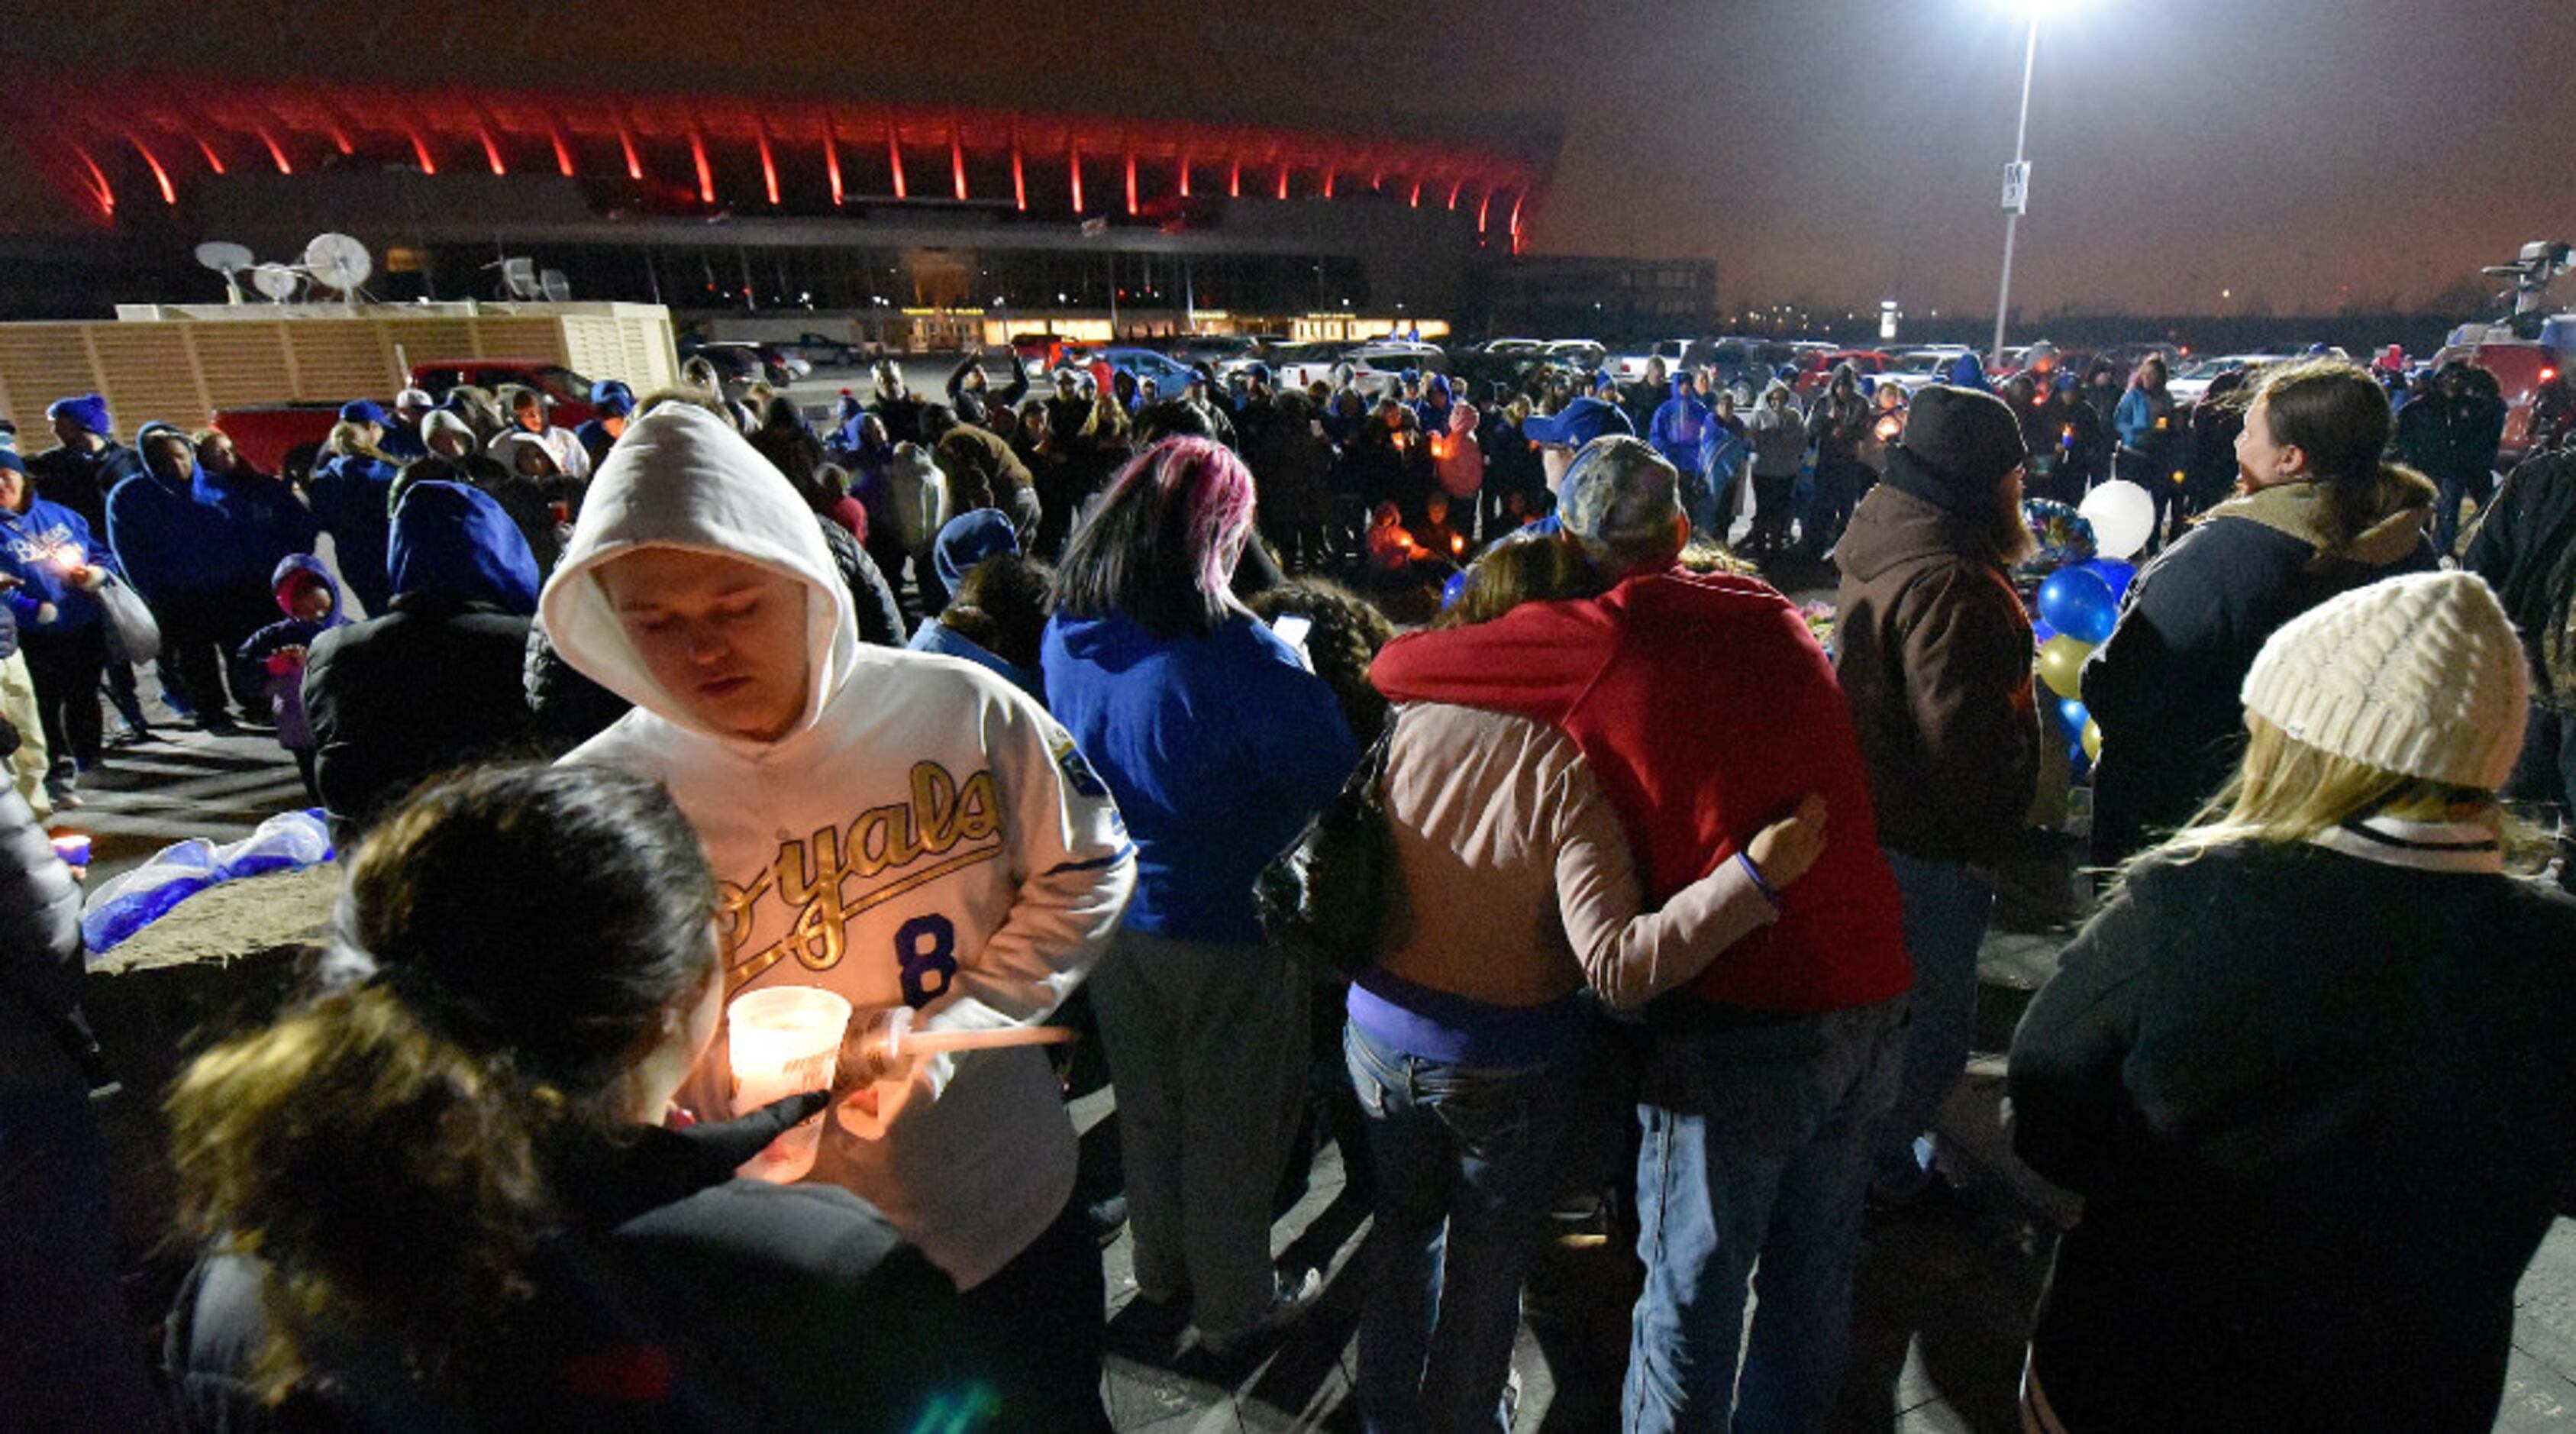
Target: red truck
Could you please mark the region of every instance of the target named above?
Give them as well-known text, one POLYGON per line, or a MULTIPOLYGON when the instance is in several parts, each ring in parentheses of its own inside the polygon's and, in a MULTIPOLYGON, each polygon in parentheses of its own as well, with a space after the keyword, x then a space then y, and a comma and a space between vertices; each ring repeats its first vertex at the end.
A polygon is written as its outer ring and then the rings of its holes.
MULTIPOLYGON (((232 438, 238 454, 258 469, 299 481, 308 475, 337 418, 340 403, 293 403, 225 409, 214 414, 214 426, 232 438)), ((426 361, 411 365, 411 383, 438 400, 462 383, 490 390, 512 384, 537 389, 552 398, 551 423, 570 428, 593 416, 589 401, 592 381, 558 364, 537 360, 467 359, 426 361)))

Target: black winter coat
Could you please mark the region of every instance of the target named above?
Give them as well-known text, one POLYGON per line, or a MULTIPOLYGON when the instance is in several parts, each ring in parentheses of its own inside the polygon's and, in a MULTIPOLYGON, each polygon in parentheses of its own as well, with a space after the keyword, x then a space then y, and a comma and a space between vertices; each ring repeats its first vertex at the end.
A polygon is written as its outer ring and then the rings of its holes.
POLYGON ((487 608, 403 597, 395 598, 391 613, 326 631, 311 647, 302 692, 317 751, 316 777, 334 843, 344 857, 375 819, 425 779, 466 763, 514 754, 532 739, 523 675, 530 619, 487 608))
POLYGON ((2532 670, 2535 697, 2561 710, 2576 710, 2576 652, 2569 652, 2571 617, 2576 617, 2576 451, 2562 451, 2527 460, 2513 471, 2483 516, 2463 558, 2463 566, 2492 585, 2521 638, 2532 670), (2553 664, 2552 637, 2558 647, 2553 664))
POLYGON ((735 1167, 809 1104, 791 1100, 742 1120, 686 1132, 641 1128, 630 1145, 605 1145, 551 1174, 569 1225, 528 1264, 535 1291, 526 1305, 490 1312, 507 1333, 508 1369, 477 1369, 444 1383, 407 1378, 391 1351, 360 1327, 333 1330, 334 1352, 346 1355, 276 1410, 260 1407, 248 1375, 270 1325, 259 1293, 265 1270, 249 1256, 212 1252, 190 1278, 173 1311, 164 1347, 185 1428, 239 1434, 275 1429, 617 1429, 632 1434, 663 1430, 893 1430, 930 1427, 939 1404, 971 1409, 978 1362, 953 1283, 860 1198, 828 1185, 775 1186, 731 1177, 735 1167))
POLYGON ((2404 868, 2309 846, 2235 846, 2141 865, 2067 950, 2021 1021, 2008 1066, 2015 1151, 2042 1175, 2086 1196, 2082 1222, 2061 1240, 2031 1341, 2036 1373, 2059 1417, 2074 1431, 2291 1430, 2485 1431, 2493 1426, 2510 1348, 2516 1283, 2560 1206, 2576 1154, 2576 899, 2502 874, 2404 868))
POLYGON ((2378 521, 2332 556, 2323 552, 2315 484, 2281 485, 2222 505, 2174 543, 2134 579, 2115 629, 2082 670, 2082 699, 2103 737, 2095 774, 2092 856, 2107 866, 2143 848, 2159 833, 2182 826, 2227 781, 2244 747, 2241 685, 2263 643, 2287 621, 2331 596, 2393 574, 2432 570, 2437 560, 2424 529, 2433 496, 2430 483, 2409 471, 2390 469, 2381 481, 2378 521))

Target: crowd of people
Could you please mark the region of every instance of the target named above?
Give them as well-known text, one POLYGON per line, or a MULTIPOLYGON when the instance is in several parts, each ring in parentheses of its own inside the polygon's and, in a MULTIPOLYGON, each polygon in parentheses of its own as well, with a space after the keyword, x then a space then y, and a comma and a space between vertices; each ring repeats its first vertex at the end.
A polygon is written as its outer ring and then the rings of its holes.
POLYGON ((1783 376, 1743 412, 1710 374, 1544 375, 1497 395, 1410 373, 1383 396, 1212 374, 1164 396, 1104 367, 999 382, 970 357, 930 399, 887 366, 818 428, 783 394, 729 392, 706 370, 646 396, 603 381, 578 432, 529 392, 351 401, 303 488, 247 470, 222 436, 147 423, 124 448, 95 394, 54 404, 56 449, 0 462, 0 561, 47 752, 32 795, 64 803, 102 754, 101 695, 144 730, 103 603, 128 584, 158 620, 162 690, 209 729, 253 718, 297 754, 347 864, 331 945, 281 1014, 200 1054, 166 1097, 184 1235, 203 1249, 169 1320, 160 1388, 124 1358, 81 1093, 95 1074, 62 875, 28 802, 0 791, 0 1146, 1 1192, 62 1258, 0 1257, 0 1309, 42 1283, 53 1328, 0 1352, 0 1404, 54 1412, 174 1397, 187 1427, 1105 1427, 1102 1234, 1126 1223, 1143 1319, 1219 1369, 1257 1358, 1315 1304, 1322 1275, 1274 1261, 1271 1221, 1318 1071, 1371 1216, 1355 1389, 1372 1430, 1510 1428, 1519 1297, 1553 1202, 1607 1189, 1644 1269, 1619 1405, 1630 1430, 1820 1428, 1843 1384, 1864 1212, 1914 1209, 1943 1188, 1935 1118, 1967 1063, 1996 868, 2029 828, 2048 738, 2022 570, 2036 546, 2024 502, 2130 476, 2160 499, 2157 544, 2082 682, 2102 732, 2092 836, 2107 895, 2025 1017, 2010 1057, 2015 1149, 2087 1203, 2034 1320, 2023 1417, 2041 1431, 2486 1427, 2501 1393, 2515 1282, 2576 1175, 2576 1069, 2557 1034, 2576 1011, 2576 898, 2506 870, 2528 833, 2503 798, 2576 801, 2576 453, 2543 453, 2482 498, 2470 469, 2486 418, 2474 377, 2443 376, 2398 410, 2371 372, 2322 356, 2258 368, 2190 407, 2170 399, 2161 361, 1987 379, 1973 361, 1912 395, 1840 371, 1805 404, 1783 376), (1265 930, 1254 883, 1367 762, 1396 884, 1366 969, 1328 983, 1265 930), (779 1102, 744 1101, 727 1056, 733 999, 788 987, 830 991, 852 1014, 831 1075, 779 1102), (1086 1184, 1046 1023, 1090 1026, 1117 1096, 1118 1189, 1086 1184), (1840 583, 1830 647, 1753 561, 1803 558, 1840 583), (807 1138, 811 1172, 784 1189, 741 1175, 773 1141, 807 1138), (2460 572, 2440 518, 2454 492, 2484 505, 2460 572))

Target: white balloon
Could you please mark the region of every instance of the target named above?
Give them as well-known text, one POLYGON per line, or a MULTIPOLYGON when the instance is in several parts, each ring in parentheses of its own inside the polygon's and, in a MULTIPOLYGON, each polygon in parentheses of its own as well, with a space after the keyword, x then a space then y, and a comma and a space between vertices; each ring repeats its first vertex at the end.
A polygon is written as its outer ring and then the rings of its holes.
POLYGON ((2142 486, 2126 480, 2111 480, 2092 490, 2080 504, 2079 513, 2091 523, 2099 557, 2126 561, 2144 548, 2153 530, 2155 518, 2154 500, 2142 486))

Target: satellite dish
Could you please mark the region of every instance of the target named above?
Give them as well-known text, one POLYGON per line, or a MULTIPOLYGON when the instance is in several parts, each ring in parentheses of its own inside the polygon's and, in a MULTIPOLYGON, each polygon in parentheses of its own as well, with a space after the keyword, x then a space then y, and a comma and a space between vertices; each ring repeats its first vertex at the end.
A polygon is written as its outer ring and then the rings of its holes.
POLYGON ((239 270, 252 268, 257 263, 251 250, 237 243, 215 241, 199 244, 194 251, 195 259, 205 268, 228 275, 239 270))
POLYGON ((540 274, 540 286, 544 297, 548 302, 562 303, 571 299, 571 287, 564 272, 558 269, 546 269, 540 274))
POLYGON ((372 260, 364 245, 348 235, 327 232, 314 237, 305 248, 303 259, 304 267, 315 281, 344 294, 353 293, 372 272, 372 260))
POLYGON ((253 286, 265 297, 281 303, 295 295, 301 281, 297 272, 284 264, 268 263, 259 265, 251 270, 253 286))

